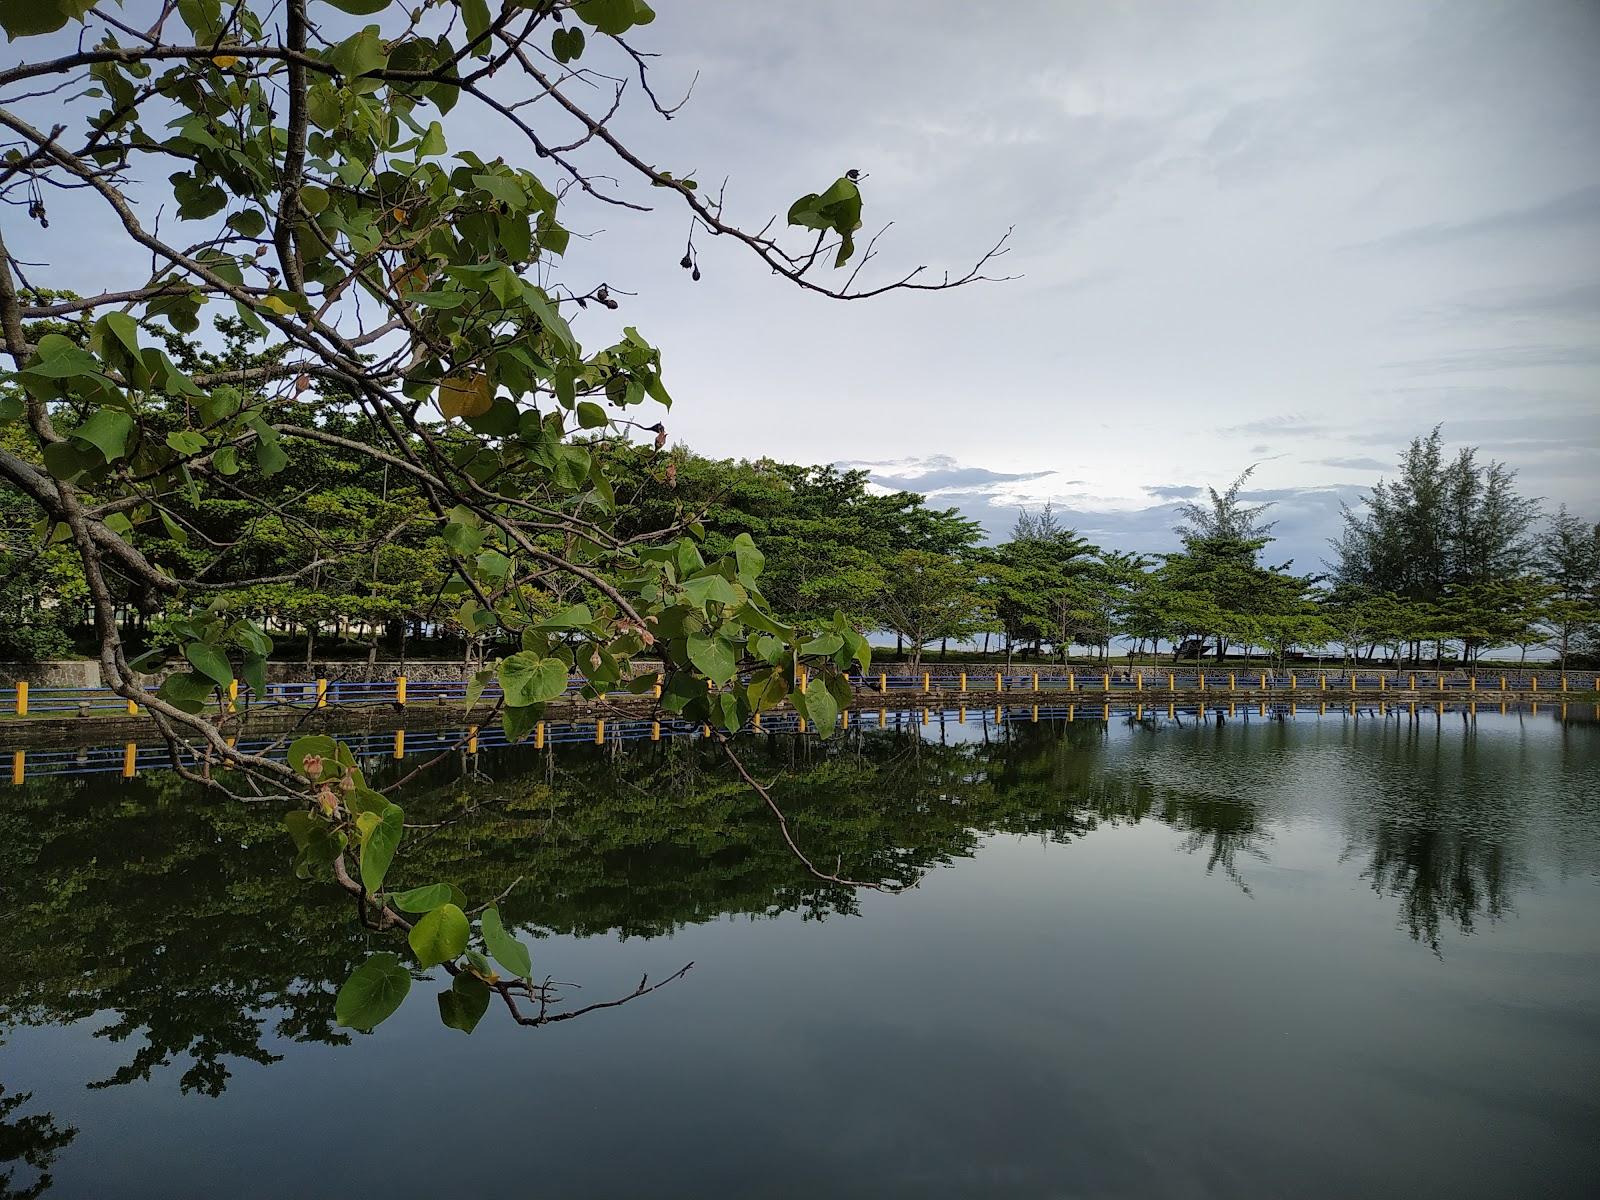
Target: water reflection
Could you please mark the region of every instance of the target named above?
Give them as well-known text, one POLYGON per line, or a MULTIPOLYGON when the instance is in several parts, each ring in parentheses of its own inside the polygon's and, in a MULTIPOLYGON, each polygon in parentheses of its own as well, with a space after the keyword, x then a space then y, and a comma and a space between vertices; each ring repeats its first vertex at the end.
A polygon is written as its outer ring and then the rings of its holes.
POLYGON ((4 1086, 0 1084, 0 1200, 35 1200, 51 1187, 53 1180, 50 1170, 58 1153, 78 1135, 75 1127, 58 1125, 50 1112, 30 1111, 31 1093, 8 1094, 4 1086))
MULTIPOLYGON (((1560 823, 1561 855, 1593 864, 1595 799, 1592 738, 1556 754, 1429 720, 1208 721, 1187 726, 1128 721, 938 722, 853 732, 827 743, 777 734, 747 742, 744 756, 788 813, 799 843, 849 876, 911 882, 928 870, 973 854, 996 833, 1070 843, 1109 826, 1155 822, 1179 832, 1178 848, 1250 894, 1249 863, 1269 863, 1275 828, 1292 820, 1331 819, 1344 829, 1346 859, 1377 892, 1393 899, 1409 935, 1438 953, 1444 929, 1466 933, 1512 912, 1515 892, 1528 883, 1529 830, 1556 797, 1571 819, 1560 823)), ((133 1046, 124 1062, 92 1088, 131 1083, 178 1063, 182 1091, 220 1095, 236 1062, 274 1063, 268 1044, 348 1041, 332 1023, 332 995, 367 943, 337 891, 293 881, 276 812, 202 799, 170 774, 126 780, 47 778, 10 790, 0 811, 0 879, 5 879, 0 1020, 7 1026, 59 1024, 111 1013, 95 1036, 133 1046)), ((656 936, 725 916, 830 918, 858 912, 857 893, 810 877, 783 845, 766 813, 713 749, 691 740, 632 746, 487 751, 410 791, 407 812, 440 827, 416 838, 401 868, 405 880, 450 879, 482 898, 518 882, 501 909, 533 934, 656 936)), ((366 764, 378 783, 402 768, 377 758, 366 764)))

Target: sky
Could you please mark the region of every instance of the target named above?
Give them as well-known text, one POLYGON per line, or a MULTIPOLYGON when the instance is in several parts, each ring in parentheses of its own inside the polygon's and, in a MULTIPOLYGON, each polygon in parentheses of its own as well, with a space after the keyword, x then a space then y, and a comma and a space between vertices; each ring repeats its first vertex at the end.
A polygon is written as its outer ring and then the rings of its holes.
MULTIPOLYGON (((1600 5, 1591 0, 1367 0, 947 3, 940 0, 810 0, 804 5, 700 0, 670 6, 633 37, 664 100, 694 83, 691 100, 671 123, 626 103, 613 128, 650 163, 725 190, 728 217, 751 229, 852 167, 863 172, 865 234, 892 223, 866 276, 882 281, 918 264, 960 272, 1010 228, 1005 281, 844 303, 797 291, 729 240, 696 236, 702 279, 679 268, 690 221, 675 197, 624 180, 616 193, 656 207, 645 215, 576 199, 566 220, 578 232, 562 270, 574 288, 603 279, 624 296, 616 314, 590 309, 574 325, 587 346, 604 346, 628 323, 663 348, 671 437, 709 455, 862 465, 880 486, 914 488, 1004 534, 1021 506, 1051 502, 1083 535, 1117 548, 1154 552, 1173 547, 1173 506, 1257 464, 1248 495, 1274 503, 1279 558, 1319 570, 1344 501, 1357 502, 1411 438, 1442 422, 1450 445, 1472 444, 1518 468, 1525 492, 1600 517, 1600 111, 1600 5)), ((35 256, 98 282, 126 251, 70 216, 72 200, 35 256)), ((485 111, 462 104, 447 121, 451 138, 555 176, 485 111)), ((620 174, 601 151, 582 160, 592 171, 620 174)), ((564 136, 560 113, 527 110, 564 136)), ((603 111, 608 91, 573 94, 603 111)), ((319 4, 330 29, 344 17, 319 4)))
POLYGON ((1002 5, 815 0, 805 5, 706 3, 669 8, 635 42, 661 53, 652 74, 664 99, 697 77, 689 104, 671 124, 639 120, 621 125, 657 164, 727 188, 729 211, 751 226, 850 167, 864 171, 865 232, 889 222, 878 278, 921 263, 960 270, 1010 226, 1009 282, 843 303, 796 292, 736 247, 697 237, 703 277, 697 284, 677 267, 688 225, 679 212, 639 220, 599 213, 606 235, 571 257, 641 295, 620 313, 661 345, 675 398, 671 433, 706 454, 862 464, 885 486, 915 488, 1004 534, 1020 505, 1051 501, 1085 534, 1125 549, 1169 549, 1174 504, 1257 463, 1252 493, 1275 504, 1281 556, 1318 569, 1344 500, 1356 501, 1414 436, 1441 422, 1450 445, 1473 444, 1518 468, 1526 492, 1600 516, 1600 69, 1600 4, 1585 2, 1010 3, 1002 5))

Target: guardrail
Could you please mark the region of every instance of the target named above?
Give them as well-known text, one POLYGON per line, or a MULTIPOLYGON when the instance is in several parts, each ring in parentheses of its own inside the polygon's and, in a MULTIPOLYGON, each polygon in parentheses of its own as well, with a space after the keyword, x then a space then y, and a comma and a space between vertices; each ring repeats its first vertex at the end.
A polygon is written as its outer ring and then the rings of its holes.
MULTIPOLYGON (((848 676, 852 687, 886 695, 912 693, 970 693, 1000 694, 1050 692, 1115 694, 1292 692, 1386 693, 1391 691, 1449 694, 1472 693, 1600 691, 1600 677, 1546 672, 1505 673, 1489 676, 1446 672, 1372 673, 1333 671, 1252 672, 1146 671, 1115 672, 933 673, 899 675, 882 672, 848 676)), ((235 681, 229 689, 216 689, 218 710, 230 712, 264 707, 313 708, 339 706, 465 703, 468 684, 463 680, 410 680, 401 676, 386 681, 319 680, 269 684, 261 697, 235 681)), ((0 716, 88 715, 118 713, 137 715, 138 706, 105 687, 32 687, 24 681, 12 688, 0 688, 0 716)), ((588 681, 578 675, 569 679, 565 695, 579 694, 588 681)), ((497 683, 488 685, 480 695, 491 703, 503 695, 497 683)))
MULTIPOLYGON (((1476 717, 1479 704, 1464 699, 1387 702, 1373 695, 1366 700, 1301 705, 1295 701, 1224 701, 1186 705, 1102 697, 1099 702, 965 705, 955 707, 871 708, 841 712, 837 722, 848 730, 905 730, 945 724, 949 718, 967 725, 969 710, 985 728, 1052 720, 1106 721, 1117 715, 1143 722, 1226 715, 1230 718, 1385 717, 1407 711, 1465 711, 1476 717)), ((133 778, 142 771, 168 770, 171 750, 163 743, 140 744, 131 741, 118 745, 77 748, 18 749, 9 754, 10 781, 14 786, 42 776, 105 774, 133 778)), ((471 726, 458 730, 398 730, 382 733, 358 732, 341 736, 361 765, 448 751, 471 755, 512 745, 499 726, 471 726)), ((658 741, 673 738, 710 738, 710 727, 680 720, 594 718, 585 721, 539 723, 520 747, 551 752, 563 745, 605 746, 621 742, 658 741)), ((752 717, 741 734, 816 734, 816 729, 797 713, 785 712, 752 717)), ((282 760, 291 737, 272 734, 228 740, 238 750, 282 760)), ((206 757, 180 748, 185 764, 199 770, 207 765, 206 757)), ((1511 706, 1502 701, 1495 707, 1505 713, 1511 706)))

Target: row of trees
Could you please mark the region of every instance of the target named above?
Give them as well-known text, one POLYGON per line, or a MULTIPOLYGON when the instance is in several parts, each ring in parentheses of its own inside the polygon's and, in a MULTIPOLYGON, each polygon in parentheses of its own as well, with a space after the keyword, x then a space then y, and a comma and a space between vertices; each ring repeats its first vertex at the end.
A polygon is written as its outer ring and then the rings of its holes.
MULTIPOLYGON (((1049 506, 1022 513, 1005 542, 984 546, 978 524, 910 492, 876 493, 860 470, 704 458, 680 447, 621 446, 617 490, 629 496, 619 534, 637 539, 686 519, 698 524, 708 556, 729 553, 740 533, 751 533, 765 553, 765 594, 780 617, 797 623, 841 613, 856 628, 891 632, 917 668, 925 647, 955 643, 1063 661, 1079 647, 1106 661, 1119 639, 1128 653, 1188 657, 1262 653, 1279 662, 1295 652, 1335 649, 1347 658, 1405 663, 1476 658, 1486 648, 1546 649, 1565 662, 1594 656, 1600 625, 1600 532, 1563 508, 1542 521, 1536 503, 1516 493, 1513 471, 1466 448, 1447 462, 1438 429, 1408 447, 1393 479, 1379 483, 1360 506, 1347 510, 1327 574, 1302 574, 1269 558, 1273 528, 1266 506, 1245 501, 1248 470, 1227 489, 1181 507, 1178 551, 1150 556, 1095 546, 1064 526, 1049 506)), ((146 552, 156 563, 182 570, 225 547, 216 580, 290 577, 222 592, 224 605, 295 637, 295 653, 365 654, 369 668, 419 634, 438 634, 476 661, 497 650, 446 587, 451 568, 416 486, 386 465, 328 442, 308 442, 288 465, 268 477, 253 463, 240 464, 239 495, 173 501, 167 533, 146 552)), ((9 548, 28 541, 14 495, 1 494, 8 534, 0 602, 0 658, 33 659, 67 652, 88 628, 88 597, 73 555, 60 544, 28 556, 9 548)), ((169 348, 190 371, 240 370, 255 362, 247 329, 224 319, 222 350, 205 354, 174 338, 169 348)), ((130 594, 122 598, 128 636, 159 646, 167 636, 164 618, 130 594)), ((352 441, 365 434, 339 404, 310 400, 319 428, 352 441)), ((528 602, 553 609, 583 598, 555 589, 528 602)))

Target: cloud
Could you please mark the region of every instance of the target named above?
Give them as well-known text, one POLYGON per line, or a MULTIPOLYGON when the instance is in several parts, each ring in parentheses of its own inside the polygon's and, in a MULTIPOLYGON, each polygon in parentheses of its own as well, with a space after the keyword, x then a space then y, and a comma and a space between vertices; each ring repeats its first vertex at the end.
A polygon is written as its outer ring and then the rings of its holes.
POLYGON ((1578 189, 1529 205, 1499 210, 1475 219, 1453 223, 1436 222, 1410 228, 1352 247, 1360 249, 1385 250, 1430 247, 1488 235, 1535 233, 1600 223, 1600 183, 1578 189))
POLYGON ((1145 485, 1144 490, 1150 494, 1168 500, 1187 500, 1201 495, 1203 491, 1201 487, 1193 485, 1163 484, 1165 485, 1145 485))
POLYGON ((1384 462, 1373 457, 1357 456, 1353 457, 1331 457, 1307 461, 1307 465, 1324 466, 1346 470, 1378 471, 1382 472, 1391 470, 1393 464, 1384 462))

